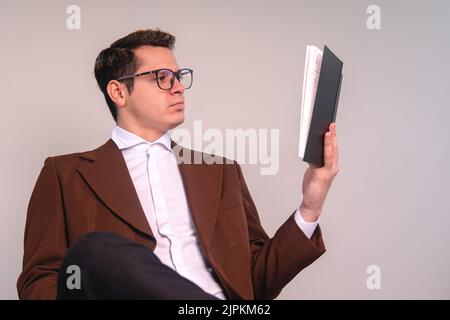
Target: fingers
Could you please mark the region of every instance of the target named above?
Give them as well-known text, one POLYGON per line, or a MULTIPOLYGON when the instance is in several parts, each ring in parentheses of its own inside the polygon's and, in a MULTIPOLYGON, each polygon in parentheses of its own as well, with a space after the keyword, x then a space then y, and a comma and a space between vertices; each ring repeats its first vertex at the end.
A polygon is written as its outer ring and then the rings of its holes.
POLYGON ((333 147, 333 152, 335 156, 335 160, 336 166, 338 163, 338 146, 337 139, 336 128, 336 124, 334 123, 332 123, 332 127, 333 137, 332 141, 333 147))
POLYGON ((333 152, 332 139, 332 135, 330 131, 329 131, 325 133, 324 148, 324 166, 329 169, 330 168, 331 168, 333 160, 333 152))
POLYGON ((334 171, 338 171, 338 148, 336 132, 336 125, 334 122, 329 125, 329 131, 325 133, 324 150, 324 162, 325 162, 324 166, 329 169, 334 171))

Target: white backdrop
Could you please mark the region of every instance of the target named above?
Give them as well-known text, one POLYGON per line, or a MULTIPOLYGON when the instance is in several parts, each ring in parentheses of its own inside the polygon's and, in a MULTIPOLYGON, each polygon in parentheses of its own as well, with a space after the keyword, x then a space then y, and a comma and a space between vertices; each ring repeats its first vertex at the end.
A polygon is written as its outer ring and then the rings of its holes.
POLYGON ((235 1, 10 1, 0 0, 0 68, 2 157, 1 162, 0 285, 0 299, 17 299, 15 283, 20 270, 23 248, 23 234, 28 200, 44 160, 48 156, 93 149, 109 138, 113 122, 93 75, 94 60, 99 51, 120 37, 136 29, 158 27, 175 35, 177 39, 175 52, 179 65, 195 69, 194 87, 186 93, 186 121, 181 127, 192 131, 194 121, 203 121, 203 128, 280 129, 280 169, 277 175, 262 176, 258 165, 243 165, 244 174, 266 230, 271 236, 301 201, 301 181, 306 165, 297 157, 299 109, 306 44, 327 45, 344 61, 344 79, 337 118, 337 127, 340 155, 340 171, 329 193, 321 222, 328 252, 293 280, 280 295, 280 299, 343 298, 377 299, 382 298, 450 298, 450 199, 449 88, 448 84, 450 47, 448 39, 450 3, 445 1, 235 1), (66 8, 76 4, 81 9, 81 29, 68 30, 66 8), (366 23, 370 15, 365 10, 373 3, 380 8, 381 30, 368 30, 366 23), (369 265, 379 266, 382 289, 370 291, 366 284, 369 265))

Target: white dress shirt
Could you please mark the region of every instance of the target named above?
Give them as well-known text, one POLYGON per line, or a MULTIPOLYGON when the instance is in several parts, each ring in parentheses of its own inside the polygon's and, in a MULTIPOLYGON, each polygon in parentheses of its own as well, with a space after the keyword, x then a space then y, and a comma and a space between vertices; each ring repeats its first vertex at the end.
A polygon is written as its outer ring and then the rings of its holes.
MULTIPOLYGON (((142 207, 157 242, 154 253, 163 263, 196 284, 205 291, 221 299, 226 299, 223 290, 214 277, 214 272, 204 257, 191 216, 176 158, 172 151, 170 138, 167 132, 154 142, 149 142, 132 133, 125 130, 116 125, 112 132, 112 139, 122 153, 142 207)), ((310 239, 319 221, 310 223, 303 221, 298 209, 295 213, 295 220, 306 236, 310 239)))

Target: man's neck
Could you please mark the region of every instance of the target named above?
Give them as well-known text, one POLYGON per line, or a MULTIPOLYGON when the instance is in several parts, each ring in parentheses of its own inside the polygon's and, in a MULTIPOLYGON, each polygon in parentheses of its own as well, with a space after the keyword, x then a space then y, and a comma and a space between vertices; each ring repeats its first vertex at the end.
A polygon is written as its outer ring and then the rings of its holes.
POLYGON ((136 135, 145 140, 149 142, 153 142, 157 140, 166 133, 164 132, 153 129, 148 129, 136 128, 131 126, 127 126, 126 124, 118 122, 117 125, 118 126, 123 129, 136 135))

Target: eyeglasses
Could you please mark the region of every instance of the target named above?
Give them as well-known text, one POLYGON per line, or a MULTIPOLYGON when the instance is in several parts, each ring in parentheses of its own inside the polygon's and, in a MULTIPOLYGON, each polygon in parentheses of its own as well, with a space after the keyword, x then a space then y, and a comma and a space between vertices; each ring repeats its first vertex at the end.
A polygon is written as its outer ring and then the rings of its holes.
POLYGON ((171 90, 175 82, 175 76, 185 89, 189 89, 192 85, 193 79, 193 70, 191 69, 184 68, 175 72, 169 69, 159 69, 121 77, 116 80, 119 81, 147 75, 155 74, 155 79, 152 79, 152 82, 156 80, 159 88, 163 90, 171 90))

